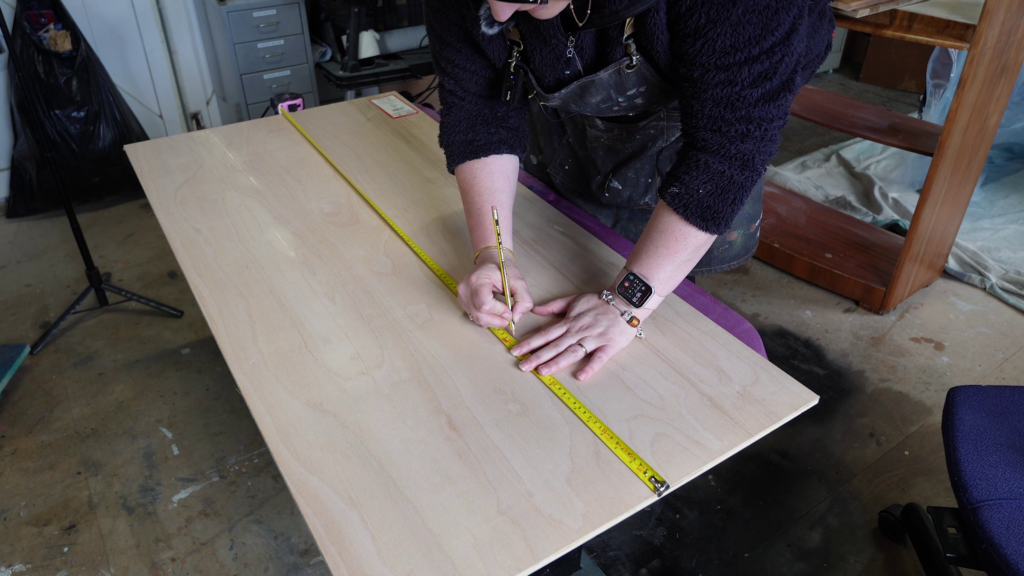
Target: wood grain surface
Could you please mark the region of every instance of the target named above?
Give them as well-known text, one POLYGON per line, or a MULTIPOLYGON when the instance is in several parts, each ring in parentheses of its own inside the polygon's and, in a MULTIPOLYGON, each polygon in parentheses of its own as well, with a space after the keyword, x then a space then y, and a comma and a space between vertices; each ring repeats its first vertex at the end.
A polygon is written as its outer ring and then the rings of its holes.
MULTIPOLYGON (((334 574, 528 574, 654 500, 655 496, 534 376, 521 373, 501 342, 467 320, 449 291, 282 117, 274 117, 131 145, 127 150, 163 229, 258 426, 334 574)), ((672 295, 645 325, 646 340, 633 343, 583 386, 564 371, 556 376, 677 488, 816 403, 818 397, 672 295)), ((456 184, 437 145, 437 124, 422 114, 393 120, 365 99, 298 112, 296 119, 411 237, 456 279, 468 272, 472 257, 456 184)), ((603 288, 621 267, 624 259, 521 186, 515 208, 515 250, 536 299, 603 288)), ((518 327, 525 334, 542 323, 530 315, 518 327)))
POLYGON ((790 115, 809 121, 827 128, 886 145, 928 156, 933 156, 943 126, 839 94, 807 85, 799 91, 791 106, 790 115))
MULTIPOLYGON (((974 24, 951 20, 923 13, 917 13, 901 9, 897 9, 868 15, 858 18, 853 18, 839 14, 835 14, 836 26, 874 35, 960 50, 969 50, 976 28, 974 24)), ((928 4, 923 3, 906 7, 911 8, 928 4)))
POLYGON ((903 245, 902 237, 770 182, 766 182, 761 235, 756 257, 772 265, 824 288, 855 300, 862 308, 878 313, 903 245))
POLYGON ((905 7, 925 1, 926 0, 863 0, 859 2, 850 3, 844 2, 832 2, 831 5, 838 14, 853 18, 861 18, 869 15, 905 7))

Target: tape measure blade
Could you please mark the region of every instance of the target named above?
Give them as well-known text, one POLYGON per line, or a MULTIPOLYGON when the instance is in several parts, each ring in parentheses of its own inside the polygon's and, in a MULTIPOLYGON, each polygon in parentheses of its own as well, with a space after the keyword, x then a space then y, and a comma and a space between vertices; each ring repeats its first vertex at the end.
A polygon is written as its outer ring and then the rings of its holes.
MULTIPOLYGON (((534 370, 533 374, 545 384, 589 429, 658 496, 664 494, 670 485, 608 427, 553 376, 542 376, 534 370)), ((329 156, 287 111, 282 110, 281 114, 355 190, 452 292, 457 296, 457 283, 390 218, 329 156)), ((513 348, 518 341, 503 328, 490 328, 491 332, 509 349, 513 348)))
POLYGON ((542 376, 535 373, 538 378, 547 385, 578 418, 639 478, 656 494, 661 495, 668 487, 668 483, 622 439, 590 410, 567 388, 555 378, 550 376, 542 376))
MULTIPOLYGON (((564 385, 555 376, 542 376, 534 370, 533 374, 553 392, 609 449, 653 491, 660 496, 669 488, 668 482, 648 464, 623 440, 592 412, 564 385)), ((517 339, 501 328, 490 328, 491 332, 510 350, 517 344, 517 339)), ((521 360, 529 356, 522 356, 521 360)))

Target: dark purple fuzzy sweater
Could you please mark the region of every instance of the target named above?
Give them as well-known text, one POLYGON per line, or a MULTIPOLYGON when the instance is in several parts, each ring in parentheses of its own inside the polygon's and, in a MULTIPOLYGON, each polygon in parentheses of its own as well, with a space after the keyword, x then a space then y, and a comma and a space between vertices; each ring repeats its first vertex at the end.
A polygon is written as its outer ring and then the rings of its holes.
MULTIPOLYGON (((776 151, 792 99, 800 87, 807 82, 830 51, 834 21, 826 0, 658 0, 652 8, 636 16, 636 41, 640 52, 678 92, 684 142, 674 165, 662 183, 659 196, 686 220, 707 233, 724 234, 776 151)), ((467 161, 498 154, 523 155, 528 145, 527 105, 509 106, 500 102, 501 68, 506 58, 506 36, 481 9, 481 0, 426 0, 427 27, 439 79, 441 108, 440 143, 445 152, 449 171, 467 161)), ((621 23, 594 30, 572 31, 583 74, 566 57, 565 19, 540 21, 522 12, 513 17, 525 46, 525 58, 542 89, 551 94, 584 75, 594 73, 624 56, 621 23)), ((593 0, 591 18, 598 20, 629 5, 630 0, 593 0)), ((574 0, 579 15, 588 0, 574 0)))

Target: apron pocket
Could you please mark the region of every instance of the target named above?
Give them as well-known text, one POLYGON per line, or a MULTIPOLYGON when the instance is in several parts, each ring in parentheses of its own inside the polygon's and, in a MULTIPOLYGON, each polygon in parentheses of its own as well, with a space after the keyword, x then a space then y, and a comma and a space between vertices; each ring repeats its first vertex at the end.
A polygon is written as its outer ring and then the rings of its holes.
POLYGON ((565 115, 562 119, 567 134, 547 171, 553 179, 575 191, 587 200, 601 205, 626 208, 653 208, 657 202, 657 192, 663 176, 668 169, 678 147, 679 126, 678 113, 662 110, 637 122, 624 117, 608 119, 584 115, 565 115))

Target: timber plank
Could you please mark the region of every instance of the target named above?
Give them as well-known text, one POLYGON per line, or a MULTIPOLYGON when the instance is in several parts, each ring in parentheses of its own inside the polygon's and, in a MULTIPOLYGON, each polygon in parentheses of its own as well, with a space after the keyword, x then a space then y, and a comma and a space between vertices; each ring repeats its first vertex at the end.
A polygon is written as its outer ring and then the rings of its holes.
POLYGON ((942 126, 849 97, 806 85, 798 93, 790 109, 792 115, 827 128, 904 150, 928 156, 933 156, 942 130, 942 126))
POLYGON ((824 288, 855 300, 865 309, 879 311, 885 291, 893 274, 903 243, 902 237, 795 193, 770 182, 766 182, 761 237, 756 256, 761 260, 824 288))

